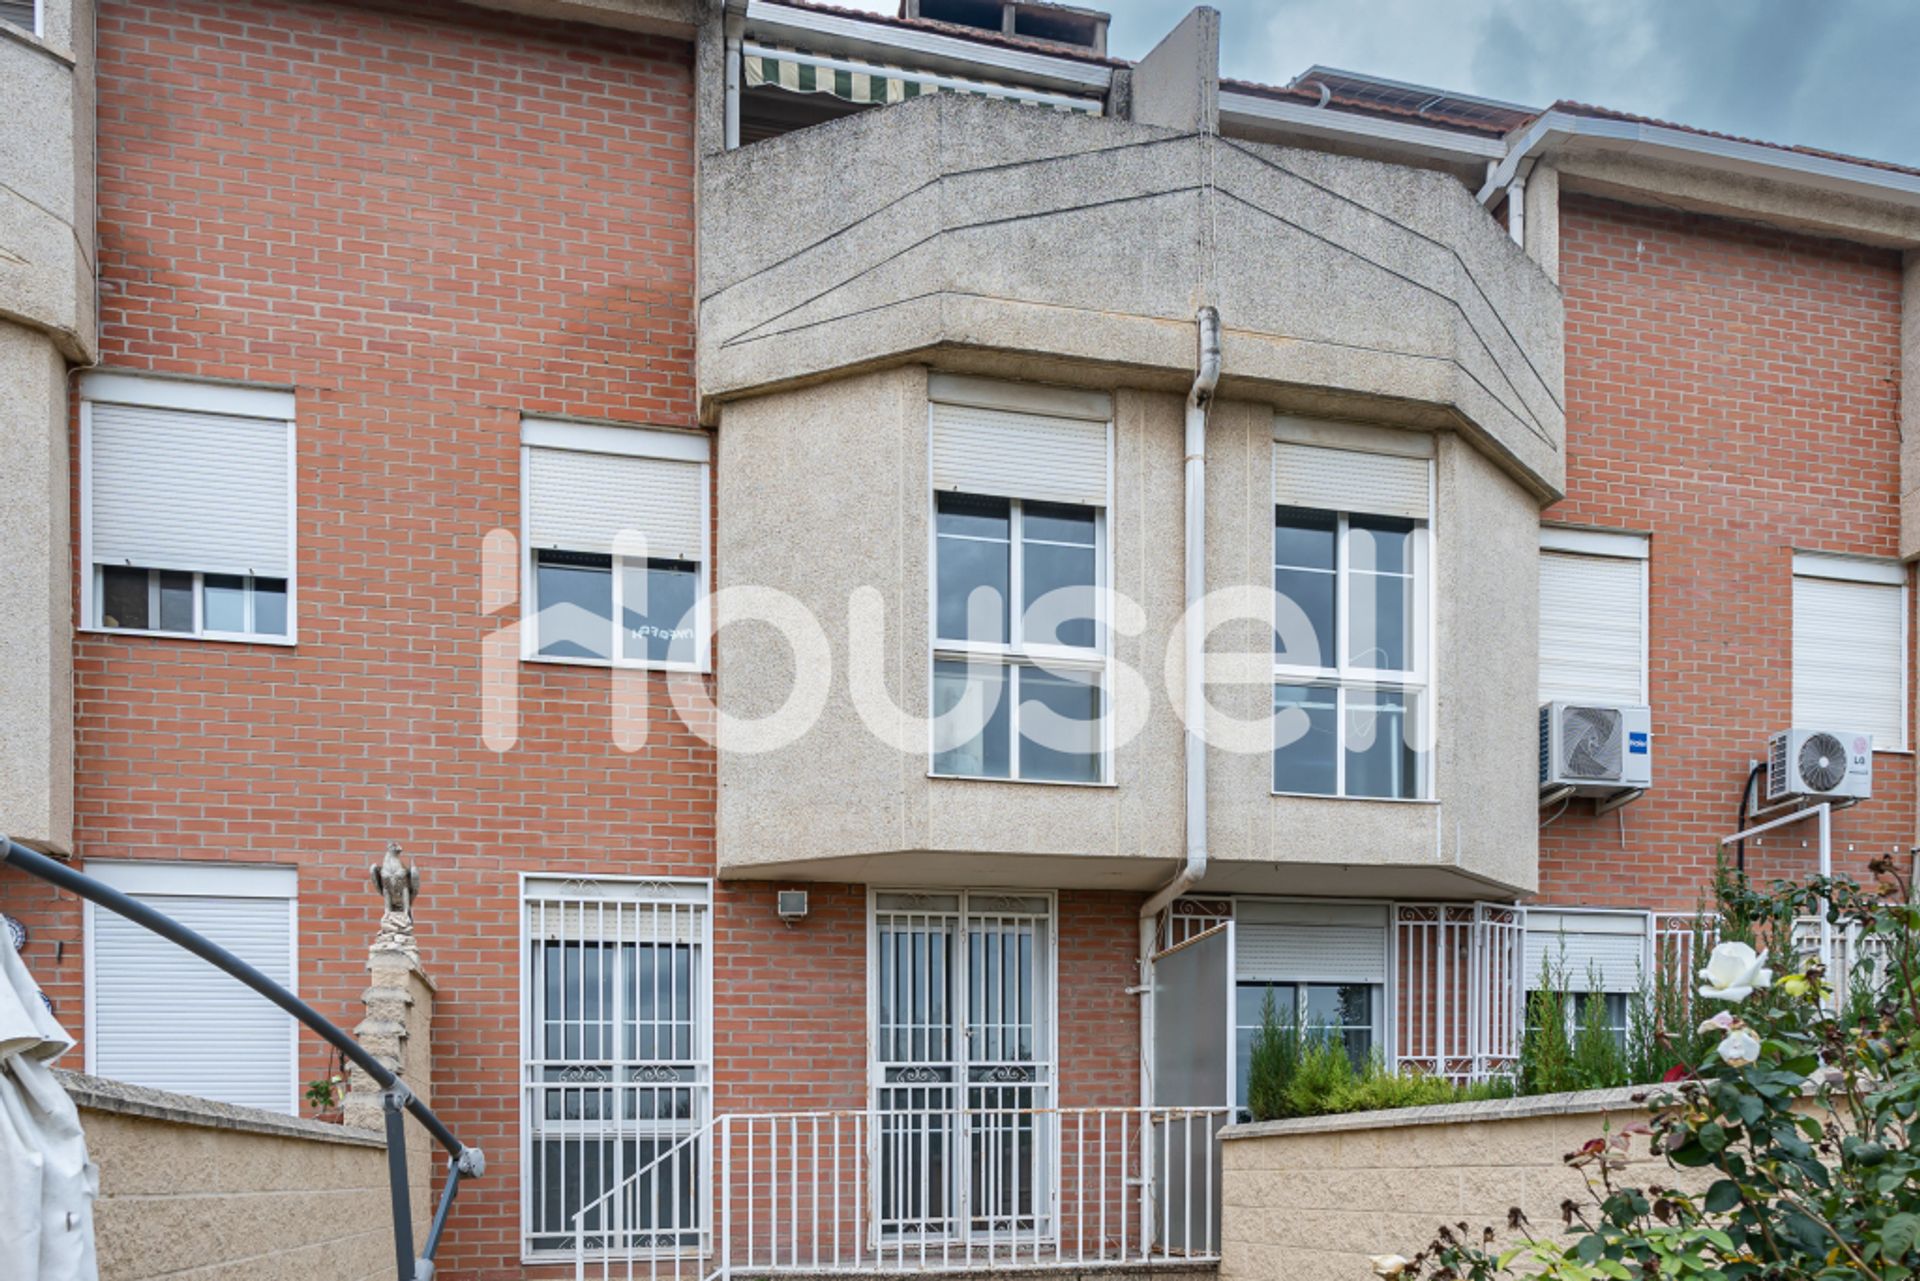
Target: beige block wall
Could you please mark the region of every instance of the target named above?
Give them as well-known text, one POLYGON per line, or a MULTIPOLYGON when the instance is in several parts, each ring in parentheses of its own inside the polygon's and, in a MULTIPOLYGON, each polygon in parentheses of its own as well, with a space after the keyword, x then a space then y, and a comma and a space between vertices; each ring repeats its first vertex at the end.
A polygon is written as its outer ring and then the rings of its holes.
POLYGON ((137 1104, 116 1096, 128 1087, 71 1076, 68 1083, 82 1104, 81 1120, 101 1181, 94 1219, 101 1281, 137 1281, 164 1276, 203 1281, 355 1281, 392 1275, 391 1219, 384 1144, 371 1133, 224 1108, 199 1120, 187 1119, 208 1106, 201 1101, 150 1092, 137 1104))
MULTIPOLYGON (((719 587, 773 588, 795 599, 823 630, 834 678, 817 724, 791 744, 766 753, 725 750, 720 757, 719 848, 722 873, 1140 889, 1160 883, 1183 851, 1183 727, 1167 679, 1181 670, 1184 397, 1163 392, 1113 387, 1115 479, 1109 523, 1114 587, 1140 607, 1139 630, 1116 637, 1116 660, 1141 679, 1115 682, 1117 718, 1144 717, 1145 728, 1115 751, 1111 786, 1083 787, 928 778, 925 731, 913 725, 928 709, 928 372, 907 366, 726 404, 718 432, 719 587), (857 652, 847 602, 857 589, 870 594, 884 619, 885 639, 868 663, 893 706, 875 727, 858 714, 850 683, 857 652)), ((1209 755, 1210 843, 1225 888, 1300 893, 1292 882, 1254 879, 1279 867, 1386 868, 1400 877, 1454 874, 1453 891, 1532 889, 1535 875, 1533 684, 1538 506, 1523 486, 1458 435, 1437 434, 1437 800, 1415 803, 1273 797, 1265 733, 1249 752, 1216 745, 1209 755), (1510 655, 1508 664, 1478 661, 1486 651, 1510 655)), ((1227 399, 1213 406, 1208 431, 1208 587, 1271 590, 1273 407, 1227 399)), ((720 710, 747 721, 773 714, 794 689, 793 655, 773 629, 758 623, 722 629, 717 646, 720 710)), ((1247 618, 1220 624, 1209 640, 1216 722, 1264 726, 1271 710, 1269 624, 1247 618)), ((1373 878, 1336 893, 1428 892, 1423 886, 1373 878)), ((1391 429, 1326 425, 1327 444, 1391 429)))
MULTIPOLYGON (((1561 1231, 1560 1203, 1569 1198, 1586 1203, 1585 1177, 1561 1159, 1590 1139, 1643 1122, 1647 1113, 1621 1089, 1483 1103, 1264 1123, 1229 1128, 1223 1136, 1222 1280, 1229 1281, 1360 1281, 1372 1275, 1366 1257, 1394 1252, 1409 1257, 1430 1243, 1437 1226, 1465 1221, 1473 1232, 1492 1225, 1504 1235, 1509 1207, 1523 1208, 1538 1238, 1557 1238, 1561 1231)), ((1648 1153, 1644 1135, 1633 1138, 1626 1180, 1688 1186, 1698 1175, 1683 1175, 1648 1153)))

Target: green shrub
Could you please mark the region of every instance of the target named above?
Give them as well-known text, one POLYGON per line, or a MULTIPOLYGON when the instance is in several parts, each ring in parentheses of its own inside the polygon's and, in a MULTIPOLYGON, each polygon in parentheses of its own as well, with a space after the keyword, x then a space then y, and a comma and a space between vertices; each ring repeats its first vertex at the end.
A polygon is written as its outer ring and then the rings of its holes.
POLYGON ((1351 1089, 1357 1080, 1353 1064, 1343 1041, 1337 1034, 1318 1027, 1304 1038, 1296 1071, 1287 1089, 1288 1114, 1299 1116, 1320 1115, 1337 1110, 1332 1104, 1343 1092, 1351 1089))
POLYGON ((1292 1115, 1288 1099, 1289 1091, 1301 1058, 1303 1034, 1296 1014, 1283 1023, 1278 1016, 1272 993, 1270 989, 1263 1000, 1260 1026, 1255 1035, 1251 1048, 1248 1077, 1248 1110, 1255 1121, 1270 1120, 1292 1115))

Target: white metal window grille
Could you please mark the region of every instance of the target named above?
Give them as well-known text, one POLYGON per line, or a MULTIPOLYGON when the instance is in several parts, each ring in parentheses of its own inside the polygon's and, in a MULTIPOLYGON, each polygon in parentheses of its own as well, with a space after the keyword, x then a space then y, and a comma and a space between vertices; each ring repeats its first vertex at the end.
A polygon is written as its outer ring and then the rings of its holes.
POLYGON ((1167 950, 1234 918, 1234 900, 1230 898, 1182 898, 1174 901, 1162 914, 1160 925, 1160 950, 1167 950))
MULTIPOLYGON (((1394 509, 1393 514, 1365 511, 1363 497, 1347 496, 1347 510, 1302 507, 1277 501, 1272 565, 1275 599, 1273 790, 1280 793, 1410 799, 1427 795, 1427 771, 1431 542, 1425 517, 1429 464, 1425 459, 1391 458, 1392 463, 1418 469, 1422 484, 1419 517, 1409 516, 1410 500, 1390 495, 1369 505, 1394 509)), ((1276 444, 1276 498, 1290 499, 1318 489, 1286 483, 1284 458, 1343 452, 1276 444)))
POLYGON ((711 967, 710 888, 706 882, 528 879, 524 885, 523 1190, 524 1252, 529 1258, 577 1250, 577 1230, 588 1252, 612 1256, 700 1254, 708 1249, 710 1152, 704 1138, 711 1102, 711 967))
POLYGON ((935 495, 935 533, 932 770, 936 775, 1088 783, 1105 782, 1108 768, 1108 639, 1102 590, 1106 583, 1106 521, 1101 509, 973 494, 941 493, 935 495))
POLYGON ((1459 1081, 1482 1080, 1516 1071, 1525 1019, 1525 908, 1493 903, 1394 904, 1393 949, 1395 980, 1394 1058, 1397 1065, 1459 1081))
POLYGON ((1636 706, 1647 703, 1647 539, 1621 535, 1585 540, 1572 537, 1585 531, 1543 530, 1540 564, 1540 700, 1636 706), (1584 550, 1588 544, 1638 554, 1613 554, 1584 550))
MULTIPOLYGON (((87 1071, 144 1086, 290 1114, 297 1111, 298 1025, 279 1009, 209 963, 123 917, 87 905, 87 1071)), ((292 868, 243 867, 220 864, 95 863, 88 865, 88 873, 213 940, 290 990, 297 990, 296 926, 296 874, 292 868)))
POLYGON ((707 439, 691 433, 527 419, 522 426, 524 528, 527 542, 526 599, 533 624, 523 628, 523 657, 555 662, 704 671, 708 652, 709 474, 707 439))
POLYGON ((81 380, 82 619, 86 627, 140 634, 281 643, 293 641, 295 538, 295 435, 292 393, 97 372, 81 380))
POLYGON ((972 1248, 974 1242, 1006 1243, 1044 1238, 1051 1230, 1055 1129, 1053 1114, 1053 903, 1038 895, 880 893, 875 898, 872 930, 874 998, 872 1087, 876 1245, 972 1248))
POLYGON ((1876 751, 1906 750, 1907 593, 1905 566, 1891 563, 1803 553, 1794 556, 1793 601, 1793 714, 1795 726, 1871 733, 1876 751))

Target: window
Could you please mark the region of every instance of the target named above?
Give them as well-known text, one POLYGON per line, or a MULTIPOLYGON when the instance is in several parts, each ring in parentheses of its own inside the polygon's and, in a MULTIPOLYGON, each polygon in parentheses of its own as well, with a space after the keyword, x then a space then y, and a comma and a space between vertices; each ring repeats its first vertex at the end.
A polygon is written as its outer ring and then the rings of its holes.
POLYGON ((529 879, 524 884, 523 1103, 524 1254, 530 1258, 574 1251, 574 1218, 585 1208, 589 1250, 628 1251, 652 1246, 699 1250, 707 1227, 702 1212, 710 1157, 699 1135, 709 1113, 711 1083, 709 887, 705 882, 529 879))
POLYGON ((524 657, 546 661, 701 670, 707 666, 708 441, 698 434, 526 419, 522 424, 525 519, 528 549, 527 599, 533 623, 524 629, 524 657))
POLYGON ((294 640, 294 403, 292 393, 100 372, 82 379, 82 616, 88 628, 152 635, 289 644, 294 640))
POLYGON ((1796 552, 1793 562, 1793 716, 1795 726, 1870 733, 1876 751, 1906 750, 1906 568, 1894 562, 1796 552))
POLYGON ((1647 575, 1649 542, 1646 536, 1544 527, 1541 532, 1540 587, 1540 700, 1639 706, 1647 705, 1647 575))
POLYGON ((1275 445, 1274 620, 1274 791, 1329 796, 1413 799, 1426 795, 1428 659, 1428 459, 1281 443, 1275 445))
MULTIPOLYGON (((297 1024, 270 1002, 207 962, 125 918, 88 903, 86 910, 85 982, 87 1014, 86 1071, 142 1086, 290 1114, 297 1112, 297 1024)), ((91 863, 88 873, 211 939, 289 990, 297 991, 296 939, 296 872, 290 868, 247 867, 217 863, 91 863)))
POLYGON ((39 34, 38 11, 38 0, 0 0, 0 21, 7 22, 35 34, 39 34))
POLYGON ((1537 1026, 1535 997, 1550 985, 1568 995, 1569 1032, 1581 1026, 1592 1001, 1604 1001, 1606 1022, 1624 1047, 1629 1032, 1629 999, 1649 981, 1649 919, 1645 913, 1632 911, 1575 911, 1541 908, 1528 911, 1525 940, 1525 982, 1529 995, 1529 1026, 1537 1026))
POLYGON ((1282 1026, 1297 1017, 1308 1031, 1339 1038, 1358 1066, 1383 1047, 1383 1013, 1388 944, 1386 908, 1372 904, 1240 899, 1233 904, 1235 927, 1235 1105, 1246 1106, 1251 1048, 1261 1024, 1262 1005, 1270 994, 1282 1026))
POLYGON ((1236 1106, 1245 1109, 1248 1098, 1248 1079, 1253 1044, 1261 1028, 1264 1006, 1270 995, 1279 1025, 1284 1029, 1296 1020, 1308 1035, 1340 1040, 1356 1068, 1364 1068, 1376 1049, 1377 1005, 1381 989, 1373 984, 1334 984, 1240 980, 1235 984, 1236 1106))
POLYGON ((936 380, 936 391, 982 402, 932 406, 933 554, 932 773, 939 775, 1094 784, 1105 782, 1109 639, 1101 594, 1107 582, 1106 501, 1109 446, 1105 398, 951 379, 936 380), (1101 417, 1072 417, 992 406, 1027 403, 1101 417))

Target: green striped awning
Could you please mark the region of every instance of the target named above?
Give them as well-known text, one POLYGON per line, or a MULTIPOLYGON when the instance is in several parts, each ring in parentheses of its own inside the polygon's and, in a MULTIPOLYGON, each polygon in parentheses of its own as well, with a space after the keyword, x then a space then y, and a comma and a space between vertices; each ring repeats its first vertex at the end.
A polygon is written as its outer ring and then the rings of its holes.
POLYGON ((1062 111, 1101 115, 1101 103, 1097 100, 896 67, 869 64, 792 49, 746 42, 741 50, 747 88, 770 87, 801 93, 821 93, 855 104, 888 104, 937 93, 965 93, 1003 98, 1062 111))

